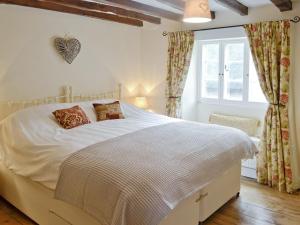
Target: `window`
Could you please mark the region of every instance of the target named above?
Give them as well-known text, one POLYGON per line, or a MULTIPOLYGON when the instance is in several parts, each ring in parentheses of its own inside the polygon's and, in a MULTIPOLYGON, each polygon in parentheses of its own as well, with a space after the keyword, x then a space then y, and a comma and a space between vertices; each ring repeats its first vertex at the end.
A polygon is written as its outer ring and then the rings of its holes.
POLYGON ((220 53, 219 52, 220 48, 218 43, 209 43, 205 45, 203 45, 202 54, 202 72, 205 76, 202 77, 202 96, 207 98, 211 98, 218 99, 219 85, 219 63, 220 65, 219 57, 220 53))
POLYGON ((200 57, 199 69, 200 73, 200 78, 199 93, 201 101, 207 101, 223 103, 229 102, 232 103, 266 103, 266 100, 262 92, 247 40, 246 38, 239 38, 237 39, 209 40, 205 41, 199 41, 200 57))

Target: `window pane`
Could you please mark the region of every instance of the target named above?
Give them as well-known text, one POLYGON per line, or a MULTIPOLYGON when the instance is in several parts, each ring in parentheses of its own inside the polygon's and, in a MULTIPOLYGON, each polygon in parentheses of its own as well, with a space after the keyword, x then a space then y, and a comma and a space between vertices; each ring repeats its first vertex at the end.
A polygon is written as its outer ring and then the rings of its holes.
POLYGON ((261 102, 265 103, 267 102, 265 97, 260 86, 258 77, 255 66, 253 60, 252 56, 250 53, 249 62, 249 102, 261 102))
POLYGON ((218 89, 219 83, 218 79, 219 69, 219 44, 204 44, 202 48, 202 60, 201 65, 202 71, 202 79, 201 83, 202 85, 201 89, 202 91, 201 96, 205 98, 212 98, 217 99, 218 97, 218 89))
POLYGON ((229 100, 235 100, 242 101, 243 99, 243 85, 244 63, 244 43, 229 43, 231 44, 226 44, 224 48, 224 56, 225 54, 224 63, 225 66, 224 71, 224 99, 229 100))

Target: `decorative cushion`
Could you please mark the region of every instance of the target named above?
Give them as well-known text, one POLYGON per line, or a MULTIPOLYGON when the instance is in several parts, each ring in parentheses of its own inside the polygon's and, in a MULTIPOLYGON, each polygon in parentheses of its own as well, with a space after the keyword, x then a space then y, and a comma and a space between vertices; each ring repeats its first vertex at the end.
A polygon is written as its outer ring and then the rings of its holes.
POLYGON ((93 105, 95 109, 97 117, 97 121, 109 120, 116 119, 124 119, 124 117, 121 110, 119 101, 116 101, 112 103, 104 104, 94 103, 93 105))
POLYGON ((250 136, 256 136, 260 121, 254 118, 241 117, 235 116, 226 115, 218 114, 211 114, 209 120, 210 123, 215 124, 236 128, 241 130, 248 134, 250 136))
POLYGON ((58 122, 62 127, 66 129, 70 129, 78 126, 86 124, 91 123, 90 121, 83 110, 77 105, 71 108, 63 109, 54 111, 53 114, 58 122))

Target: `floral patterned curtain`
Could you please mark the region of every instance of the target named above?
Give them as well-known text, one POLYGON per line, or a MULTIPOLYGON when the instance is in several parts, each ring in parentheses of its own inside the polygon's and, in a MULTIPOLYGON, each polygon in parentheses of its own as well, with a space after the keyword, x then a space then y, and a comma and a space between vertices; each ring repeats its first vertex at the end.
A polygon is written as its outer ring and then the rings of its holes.
POLYGON ((261 143, 261 148, 258 157, 258 169, 257 167, 258 183, 267 184, 272 187, 276 187, 281 192, 293 192, 292 180, 291 159, 290 160, 291 150, 289 144, 289 123, 288 112, 290 64, 290 22, 286 20, 282 21, 265 22, 254 24, 245 25, 245 29, 249 40, 254 61, 258 74, 261 87, 269 103, 269 107, 266 114, 261 143))
POLYGON ((191 56, 194 43, 194 33, 191 31, 183 31, 181 32, 168 33, 169 42, 168 55, 168 64, 167 87, 166 93, 167 97, 167 102, 166 106, 167 110, 167 115, 172 117, 181 118, 181 98, 185 84, 190 64, 191 56))

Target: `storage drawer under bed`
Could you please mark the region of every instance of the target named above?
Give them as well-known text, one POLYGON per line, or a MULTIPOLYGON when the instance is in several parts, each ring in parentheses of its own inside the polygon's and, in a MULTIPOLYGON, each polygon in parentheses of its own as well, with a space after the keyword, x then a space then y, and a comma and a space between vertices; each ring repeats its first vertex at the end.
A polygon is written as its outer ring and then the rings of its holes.
POLYGON ((198 192, 199 193, 193 195, 178 205, 159 225, 198 225, 198 222, 203 222, 216 211, 233 197, 234 197, 239 193, 240 189, 240 184, 241 164, 237 163, 219 177, 213 180, 198 192))

